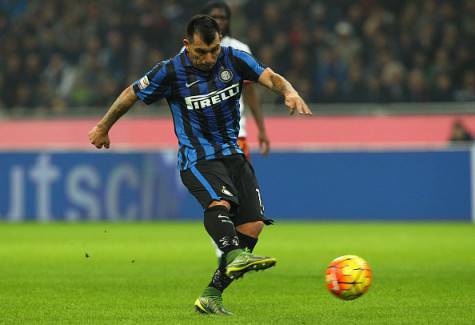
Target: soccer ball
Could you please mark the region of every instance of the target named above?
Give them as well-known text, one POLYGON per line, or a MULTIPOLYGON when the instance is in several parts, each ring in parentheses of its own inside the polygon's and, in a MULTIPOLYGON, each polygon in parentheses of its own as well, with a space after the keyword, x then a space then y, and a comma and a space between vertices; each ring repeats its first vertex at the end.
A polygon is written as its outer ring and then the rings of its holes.
POLYGON ((355 255, 344 255, 333 260, 329 265, 326 271, 326 278, 327 288, 336 296, 344 300, 352 300, 357 298, 364 294, 368 290, 372 280, 372 274, 369 264, 363 259, 355 255))

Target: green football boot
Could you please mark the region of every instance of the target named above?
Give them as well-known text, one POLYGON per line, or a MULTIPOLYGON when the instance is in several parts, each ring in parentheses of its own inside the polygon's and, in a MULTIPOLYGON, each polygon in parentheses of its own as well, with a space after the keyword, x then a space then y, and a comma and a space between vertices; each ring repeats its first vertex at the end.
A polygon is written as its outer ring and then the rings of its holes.
POLYGON ((226 274, 229 278, 234 279, 239 278, 249 271, 257 271, 264 270, 268 268, 273 267, 276 263, 276 259, 272 257, 258 256, 253 254, 246 250, 244 250, 236 257, 226 266, 226 274))
POLYGON ((233 314, 225 309, 223 305, 222 297, 219 295, 215 296, 202 296, 198 298, 195 302, 195 310, 203 314, 209 314, 222 315, 229 316, 233 314))

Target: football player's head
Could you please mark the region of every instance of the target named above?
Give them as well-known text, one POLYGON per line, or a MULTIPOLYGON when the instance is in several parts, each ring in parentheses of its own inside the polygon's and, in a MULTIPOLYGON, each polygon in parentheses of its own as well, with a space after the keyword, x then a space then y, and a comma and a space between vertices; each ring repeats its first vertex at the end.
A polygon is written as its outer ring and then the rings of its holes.
POLYGON ((208 71, 212 69, 216 63, 221 49, 220 45, 221 39, 220 29, 216 21, 208 15, 195 15, 189 22, 187 28, 186 36, 183 42, 191 62, 194 67, 204 71, 208 71))
POLYGON ((221 31, 223 37, 229 35, 230 35, 230 28, 231 10, 228 4, 222 1, 210 1, 205 5, 201 11, 202 14, 205 14, 210 16, 217 21, 221 31))

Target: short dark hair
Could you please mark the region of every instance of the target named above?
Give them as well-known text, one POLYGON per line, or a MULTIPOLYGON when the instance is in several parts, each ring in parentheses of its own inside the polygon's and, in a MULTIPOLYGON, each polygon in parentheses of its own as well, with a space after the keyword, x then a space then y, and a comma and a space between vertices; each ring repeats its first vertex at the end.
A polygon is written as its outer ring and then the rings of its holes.
POLYGON ((213 9, 221 9, 225 11, 227 19, 231 20, 231 10, 228 4, 223 1, 211 1, 207 2, 203 8, 202 7, 201 13, 209 15, 213 9))
POLYGON ((199 11, 203 14, 210 15, 213 9, 219 9, 224 10, 228 23, 226 27, 226 30, 220 30, 224 37, 226 35, 231 35, 230 25, 229 21, 231 20, 231 9, 229 5, 223 1, 210 1, 205 4, 205 6, 199 11))
POLYGON ((214 41, 216 37, 216 33, 220 34, 220 30, 218 25, 216 21, 211 17, 207 15, 194 15, 188 23, 187 28, 187 37, 190 42, 193 42, 193 37, 196 32, 206 44, 210 44, 214 41))

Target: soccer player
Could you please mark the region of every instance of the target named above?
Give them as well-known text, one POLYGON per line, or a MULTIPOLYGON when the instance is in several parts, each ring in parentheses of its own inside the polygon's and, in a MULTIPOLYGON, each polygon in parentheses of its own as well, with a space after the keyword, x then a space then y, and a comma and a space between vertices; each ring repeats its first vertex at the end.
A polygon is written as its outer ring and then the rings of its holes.
MULTIPOLYGON (((270 149, 270 143, 265 128, 263 116, 260 105, 260 100, 254 84, 246 81, 243 86, 242 95, 240 102, 240 128, 238 138, 238 144, 248 159, 250 159, 249 147, 247 141, 246 122, 246 118, 244 114, 244 109, 248 107, 251 111, 258 128, 258 138, 260 151, 263 155, 267 155, 270 149)), ((209 1, 202 10, 202 13, 210 16, 217 21, 221 32, 221 46, 231 47, 245 52, 251 54, 250 46, 232 37, 230 32, 231 10, 229 6, 224 1, 209 1)))
POLYGON ((114 102, 104 116, 89 133, 90 142, 98 148, 109 148, 110 144, 108 133, 115 122, 132 107, 137 100, 150 104, 162 98, 166 98, 173 116, 175 132, 179 142, 178 165, 183 183, 204 209, 204 228, 224 255, 223 262, 216 271, 210 283, 195 303, 195 308, 202 313, 226 315, 232 314, 223 307, 221 293, 232 281, 249 271, 264 270, 275 265, 277 259, 251 254, 264 224, 269 224, 270 220, 265 218, 260 189, 252 167, 237 144, 239 125, 239 100, 244 79, 254 81, 284 96, 285 103, 291 113, 311 115, 310 109, 289 82, 270 68, 265 67, 248 54, 230 47, 221 47, 219 26, 215 20, 205 15, 197 15, 189 21, 184 42, 185 50, 170 59, 160 62, 141 78, 125 89, 114 102))

